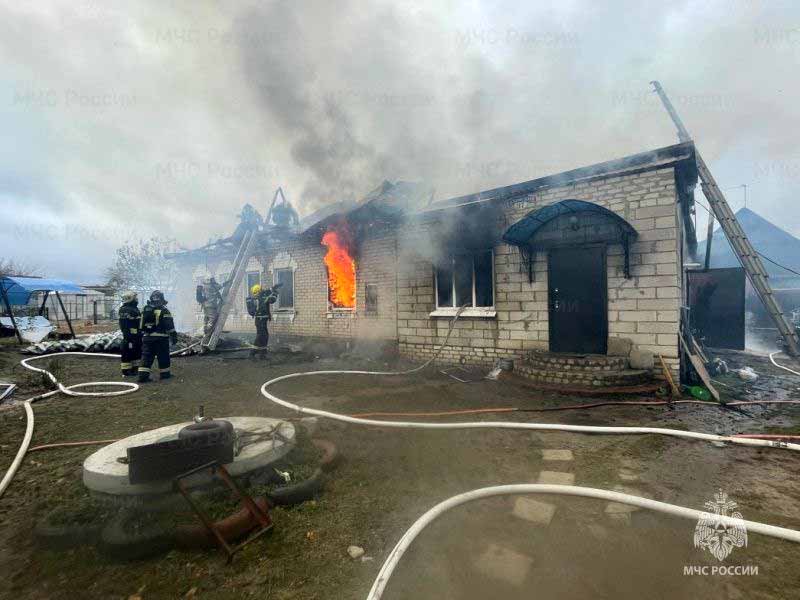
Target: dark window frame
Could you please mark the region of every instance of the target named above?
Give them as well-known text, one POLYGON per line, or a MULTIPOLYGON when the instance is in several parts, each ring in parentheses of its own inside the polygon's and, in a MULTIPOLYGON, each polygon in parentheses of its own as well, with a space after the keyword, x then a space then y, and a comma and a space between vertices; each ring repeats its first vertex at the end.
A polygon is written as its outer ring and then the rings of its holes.
POLYGON ((275 304, 275 311, 294 311, 295 309, 294 299, 295 293, 295 269, 291 267, 285 267, 281 268, 273 268, 273 286, 279 282, 278 272, 287 272, 291 274, 292 294, 292 304, 289 306, 285 306, 281 305, 281 297, 279 291, 279 297, 275 304))
POLYGON ((472 266, 471 279, 471 303, 467 308, 484 309, 495 309, 496 301, 496 282, 494 252, 492 248, 478 251, 466 252, 455 252, 447 257, 446 261, 449 261, 449 265, 444 265, 450 270, 450 304, 440 304, 439 291, 439 275, 444 269, 441 263, 434 266, 434 289, 436 309, 456 309, 460 307, 456 305, 457 297, 457 280, 456 263, 459 258, 470 257, 472 266), (476 284, 477 280, 475 264, 477 255, 489 254, 491 265, 491 305, 476 305, 478 297, 476 284))
POLYGON ((378 316, 379 288, 378 284, 370 283, 366 283, 364 290, 364 311, 366 316, 378 316), (374 304, 371 306, 370 299, 370 289, 374 289, 374 304))

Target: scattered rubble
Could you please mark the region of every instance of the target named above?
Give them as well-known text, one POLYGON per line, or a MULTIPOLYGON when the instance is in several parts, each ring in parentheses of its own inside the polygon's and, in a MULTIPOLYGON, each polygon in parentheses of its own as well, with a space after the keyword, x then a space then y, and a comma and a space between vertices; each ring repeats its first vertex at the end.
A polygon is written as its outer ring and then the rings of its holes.
MULTIPOLYGON (((24 348, 20 351, 24 354, 40 355, 64 352, 98 352, 117 353, 121 351, 122 335, 120 331, 82 335, 68 340, 61 340, 43 341, 24 348)), ((178 343, 172 351, 179 351, 198 341, 198 339, 185 334, 179 334, 178 343)))
POLYGON ((112 333, 105 333, 80 336, 69 340, 43 341, 25 348, 21 350, 21 353, 39 355, 63 352, 115 352, 120 350, 122 341, 121 332, 117 331, 112 333))

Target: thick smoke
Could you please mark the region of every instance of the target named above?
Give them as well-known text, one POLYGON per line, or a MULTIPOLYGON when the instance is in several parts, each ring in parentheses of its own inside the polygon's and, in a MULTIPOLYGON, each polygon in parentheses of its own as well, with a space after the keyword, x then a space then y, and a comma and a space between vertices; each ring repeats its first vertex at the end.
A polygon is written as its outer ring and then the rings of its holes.
POLYGON ((800 227, 800 214, 794 208, 800 180, 794 132, 800 129, 800 113, 795 110, 800 14, 798 3, 743 0, 656 3, 616 2, 515 3, 387 0, 326 2, 318 0, 196 4, 175 0, 144 3, 6 3, 0 10, 0 61, 5 75, 0 114, 6 134, 0 141, 0 219, 15 226, 0 232, 0 253, 28 257, 56 275, 86 279, 103 271, 104 262, 120 239, 165 235, 193 247, 233 230, 240 207, 247 201, 262 210, 280 184, 303 215, 332 201, 360 197, 385 179, 427 182, 441 198, 513 183, 674 143, 674 128, 647 86, 651 78, 661 80, 722 185, 750 184, 750 207, 796 232, 800 227))

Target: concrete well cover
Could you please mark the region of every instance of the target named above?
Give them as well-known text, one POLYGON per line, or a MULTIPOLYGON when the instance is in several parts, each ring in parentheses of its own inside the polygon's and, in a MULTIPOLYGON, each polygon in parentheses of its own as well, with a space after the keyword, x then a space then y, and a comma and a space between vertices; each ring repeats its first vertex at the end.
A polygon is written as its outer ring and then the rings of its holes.
MULTIPOLYGON (((128 482, 128 465, 120 462, 116 459, 127 456, 127 448, 177 438, 178 431, 192 422, 185 422, 144 432, 121 440, 104 447, 89 456, 83 463, 83 483, 92 491, 115 495, 131 496, 168 493, 172 491, 172 480, 133 485, 128 482)), ((288 441, 286 443, 277 437, 261 439, 245 446, 235 458, 233 463, 224 466, 232 476, 239 476, 258 471, 276 462, 290 451, 295 442, 295 427, 290 423, 276 419, 256 417, 219 417, 231 422, 237 432, 260 433, 267 433, 279 426, 278 433, 288 441)), ((211 479, 210 473, 200 473, 184 480, 188 487, 200 486, 208 483, 211 479)))

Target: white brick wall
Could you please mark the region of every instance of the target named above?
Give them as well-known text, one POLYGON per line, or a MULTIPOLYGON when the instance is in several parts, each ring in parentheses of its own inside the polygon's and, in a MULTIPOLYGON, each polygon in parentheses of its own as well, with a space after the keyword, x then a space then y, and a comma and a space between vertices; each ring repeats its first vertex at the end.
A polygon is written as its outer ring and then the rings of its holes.
MULTIPOLYGON (((677 370, 678 344, 677 339, 681 292, 679 272, 677 203, 673 167, 654 171, 550 188, 525 198, 506 203, 501 216, 504 227, 513 224, 534 209, 566 199, 578 199, 600 204, 627 219, 640 234, 630 254, 631 279, 624 279, 622 245, 609 245, 607 259, 609 335, 631 338, 637 345, 662 355, 677 370)), ((518 357, 528 350, 549 348, 547 253, 539 252, 534 263, 535 281, 530 283, 516 248, 500 243, 494 247, 496 280, 495 291, 496 319, 463 318, 458 322, 442 357, 444 361, 488 364, 498 357, 518 357)), ((417 249, 428 247, 435 230, 415 224, 399 234, 401 263, 398 278, 398 336, 401 352, 421 358, 430 356, 433 348, 444 340, 448 325, 448 319, 432 319, 428 316, 435 304, 432 265, 417 249)))
MULTIPOLYGON (((357 261, 356 284, 356 309, 352 311, 329 311, 327 296, 327 276, 323 258, 327 249, 312 237, 290 241, 253 258, 250 265, 261 271, 263 285, 273 284, 272 265, 278 255, 281 268, 286 264, 287 256, 294 269, 294 318, 290 319, 290 313, 278 314, 270 326, 271 333, 295 336, 322 337, 353 337, 377 339, 396 339, 395 232, 383 232, 370 235, 362 243, 357 261), (365 288, 367 284, 376 284, 378 288, 378 311, 376 315, 365 315, 365 288)), ((226 331, 255 333, 254 319, 246 313, 245 302, 246 290, 243 284, 238 291, 237 298, 226 324, 226 331)), ((229 260, 217 261, 209 260, 208 273, 220 273, 220 266, 229 268, 229 260)), ((198 308, 195 314, 197 326, 202 323, 202 314, 198 308)))
MULTIPOLYGON (((420 358, 428 358, 445 339, 450 319, 429 317, 435 306, 431 244, 440 234, 431 223, 414 222, 394 230, 373 232, 362 242, 357 262, 357 310, 345 314, 328 311, 324 249, 315 238, 295 239, 256 257, 265 283, 272 283, 272 272, 268 270, 276 254, 288 254, 295 267, 294 320, 278 320, 271 325, 272 333, 316 337, 363 337, 398 341, 401 353, 420 358), (364 315, 365 284, 378 285, 378 315, 364 315)), ((499 223, 504 229, 534 209, 566 199, 578 199, 600 204, 627 219, 640 234, 630 251, 631 279, 623 275, 623 249, 620 244, 607 246, 607 268, 609 336, 629 337, 636 345, 664 356, 673 369, 677 369, 678 331, 682 278, 679 252, 681 241, 673 167, 544 189, 529 196, 505 202, 498 214, 499 223)), ((547 255, 539 251, 534 262, 535 281, 530 282, 516 247, 500 243, 494 247, 496 319, 463 318, 456 324, 441 361, 489 364, 499 357, 518 357, 529 350, 549 348, 547 255)), ((243 288, 227 326, 230 330, 254 332, 253 320, 245 313, 243 288)), ((208 271, 215 274, 230 261, 217 265, 209 258, 208 271)))

